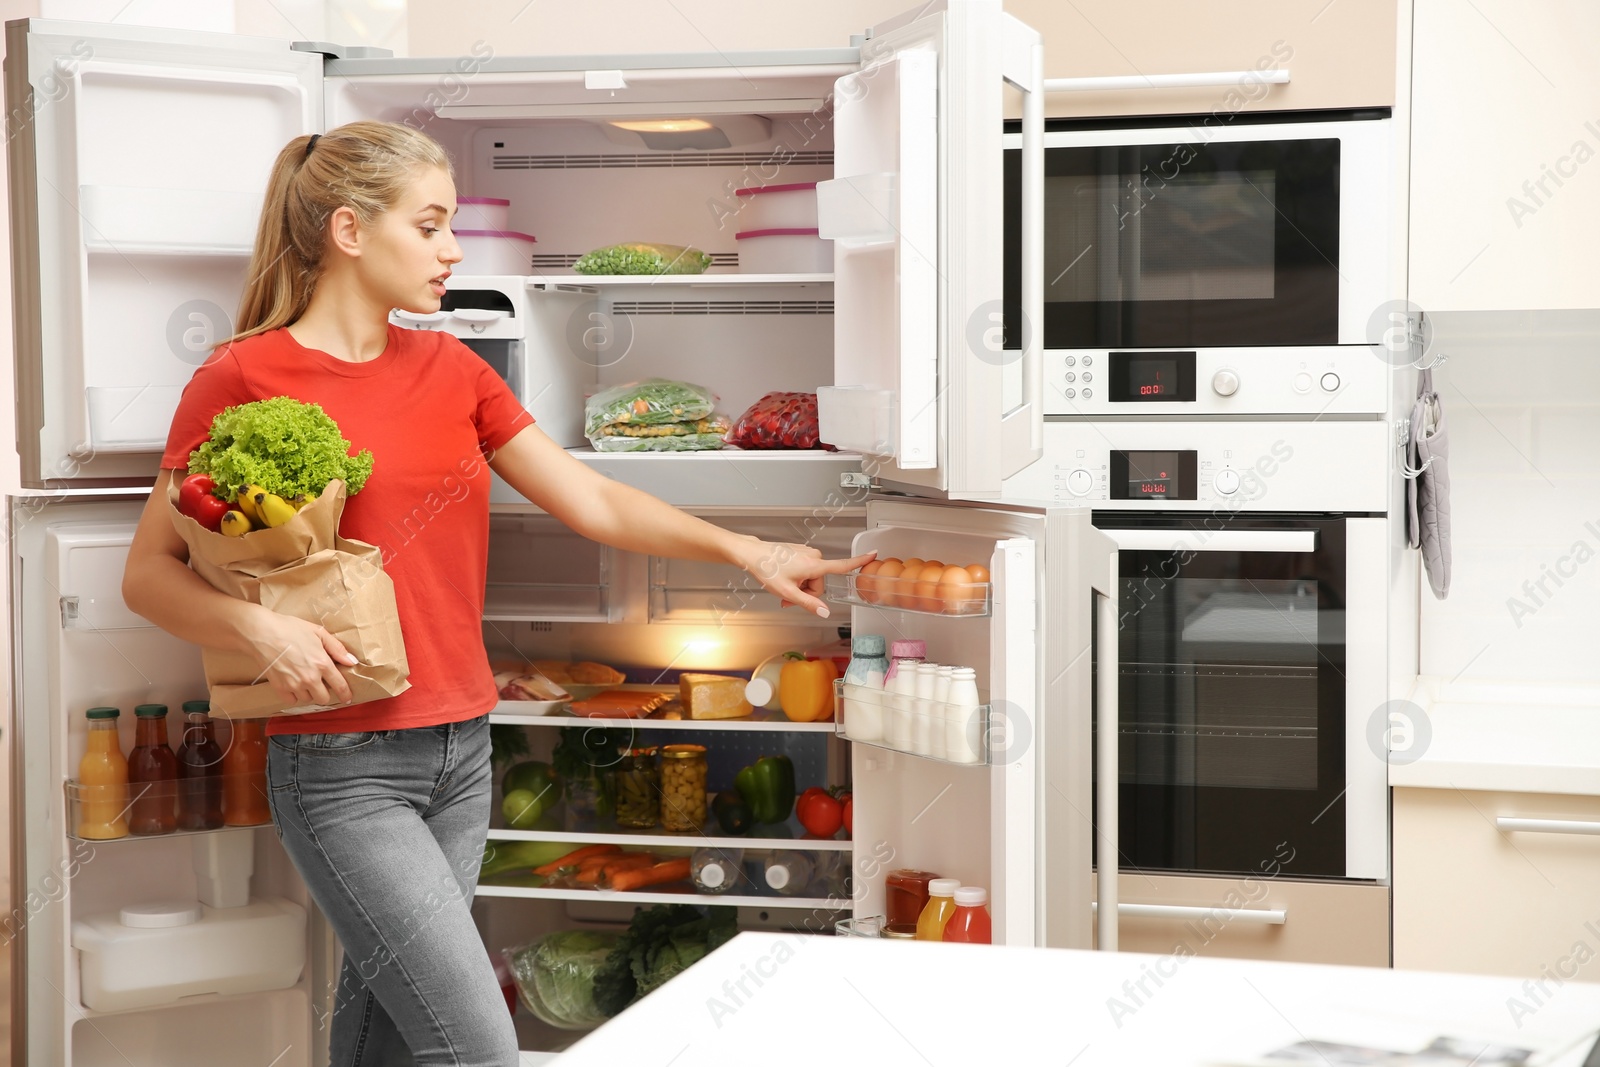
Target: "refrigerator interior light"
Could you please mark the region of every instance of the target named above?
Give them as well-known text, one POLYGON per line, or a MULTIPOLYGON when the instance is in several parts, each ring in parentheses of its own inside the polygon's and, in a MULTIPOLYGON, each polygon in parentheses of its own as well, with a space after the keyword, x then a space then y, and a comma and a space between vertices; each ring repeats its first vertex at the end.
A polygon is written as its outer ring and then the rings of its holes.
POLYGON ((712 129, 713 125, 704 119, 694 118, 683 118, 679 119, 659 119, 620 121, 611 121, 610 125, 625 130, 642 133, 649 132, 679 132, 698 131, 712 129))
POLYGON ((668 115, 657 118, 635 114, 618 117, 595 118, 607 137, 614 142, 655 151, 718 150, 740 145, 763 143, 771 139, 771 121, 765 117, 745 114, 668 115))

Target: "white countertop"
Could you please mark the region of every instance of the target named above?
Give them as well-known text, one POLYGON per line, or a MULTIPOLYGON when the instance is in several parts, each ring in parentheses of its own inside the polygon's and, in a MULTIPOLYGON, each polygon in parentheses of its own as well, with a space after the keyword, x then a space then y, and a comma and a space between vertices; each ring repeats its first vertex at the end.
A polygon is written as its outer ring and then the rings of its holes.
POLYGON ((1422 678, 1411 700, 1420 708, 1429 738, 1417 757, 1407 762, 1401 754, 1391 752, 1389 774, 1390 786, 1591 795, 1600 795, 1600 689, 1542 685, 1524 682, 1453 684, 1438 678, 1422 678))
POLYGON ((1414 1051, 1443 1035, 1535 1050, 1532 1067, 1578 1067, 1600 1025, 1600 985, 1568 982, 1519 1018, 1508 1010, 1509 998, 1527 998, 1521 979, 1403 972, 1380 969, 1062 950, 1023 949, 745 932, 560 1055, 559 1067, 650 1067, 758 1063, 763 1067, 857 1065, 984 1067, 991 1064, 1042 1063, 1075 1067, 1145 1064, 1173 1067, 1249 1063, 1276 1049, 1309 1039, 1414 1051))

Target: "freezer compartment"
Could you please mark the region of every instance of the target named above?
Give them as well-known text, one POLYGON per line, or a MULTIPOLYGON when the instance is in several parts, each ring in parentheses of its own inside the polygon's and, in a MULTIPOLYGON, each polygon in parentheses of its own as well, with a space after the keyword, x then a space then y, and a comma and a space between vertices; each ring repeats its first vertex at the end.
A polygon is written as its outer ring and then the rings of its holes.
POLYGON ((991 705, 986 702, 972 707, 907 696, 865 686, 847 684, 836 680, 836 731, 840 738, 958 766, 988 765, 991 761, 990 742, 991 705))
POLYGON ((297 983, 305 962, 305 910, 293 902, 268 896, 235 908, 212 908, 202 904, 182 901, 122 908, 117 912, 88 916, 73 923, 72 946, 80 951, 81 1001, 91 1009, 110 1012, 149 1007, 204 993, 231 995, 287 988, 297 983))
POLYGON ((578 535, 557 520, 546 515, 501 513, 491 514, 488 571, 483 618, 489 621, 570 621, 609 622, 617 618, 610 587, 614 551, 578 535))

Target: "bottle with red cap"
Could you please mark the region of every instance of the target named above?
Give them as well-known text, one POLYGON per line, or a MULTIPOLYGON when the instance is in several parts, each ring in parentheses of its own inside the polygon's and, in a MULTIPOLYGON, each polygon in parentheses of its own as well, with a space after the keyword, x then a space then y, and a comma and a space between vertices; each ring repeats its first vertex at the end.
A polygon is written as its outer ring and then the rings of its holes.
POLYGON ((955 910, 944 928, 942 941, 961 943, 988 944, 992 942, 991 919, 986 907, 987 899, 987 890, 981 887, 964 886, 957 889, 954 894, 955 910))

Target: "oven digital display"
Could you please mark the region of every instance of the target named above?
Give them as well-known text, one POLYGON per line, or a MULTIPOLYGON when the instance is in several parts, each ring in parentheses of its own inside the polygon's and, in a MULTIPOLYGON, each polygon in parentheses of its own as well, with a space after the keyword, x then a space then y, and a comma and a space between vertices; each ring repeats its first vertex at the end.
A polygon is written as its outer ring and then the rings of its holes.
POLYGON ((1197 500, 1197 453, 1193 451, 1161 450, 1157 451, 1111 451, 1111 498, 1123 500, 1197 500))
POLYGON ((1195 401, 1195 352, 1153 352, 1147 353, 1111 352, 1109 370, 1110 383, 1109 398, 1113 403, 1195 401))

